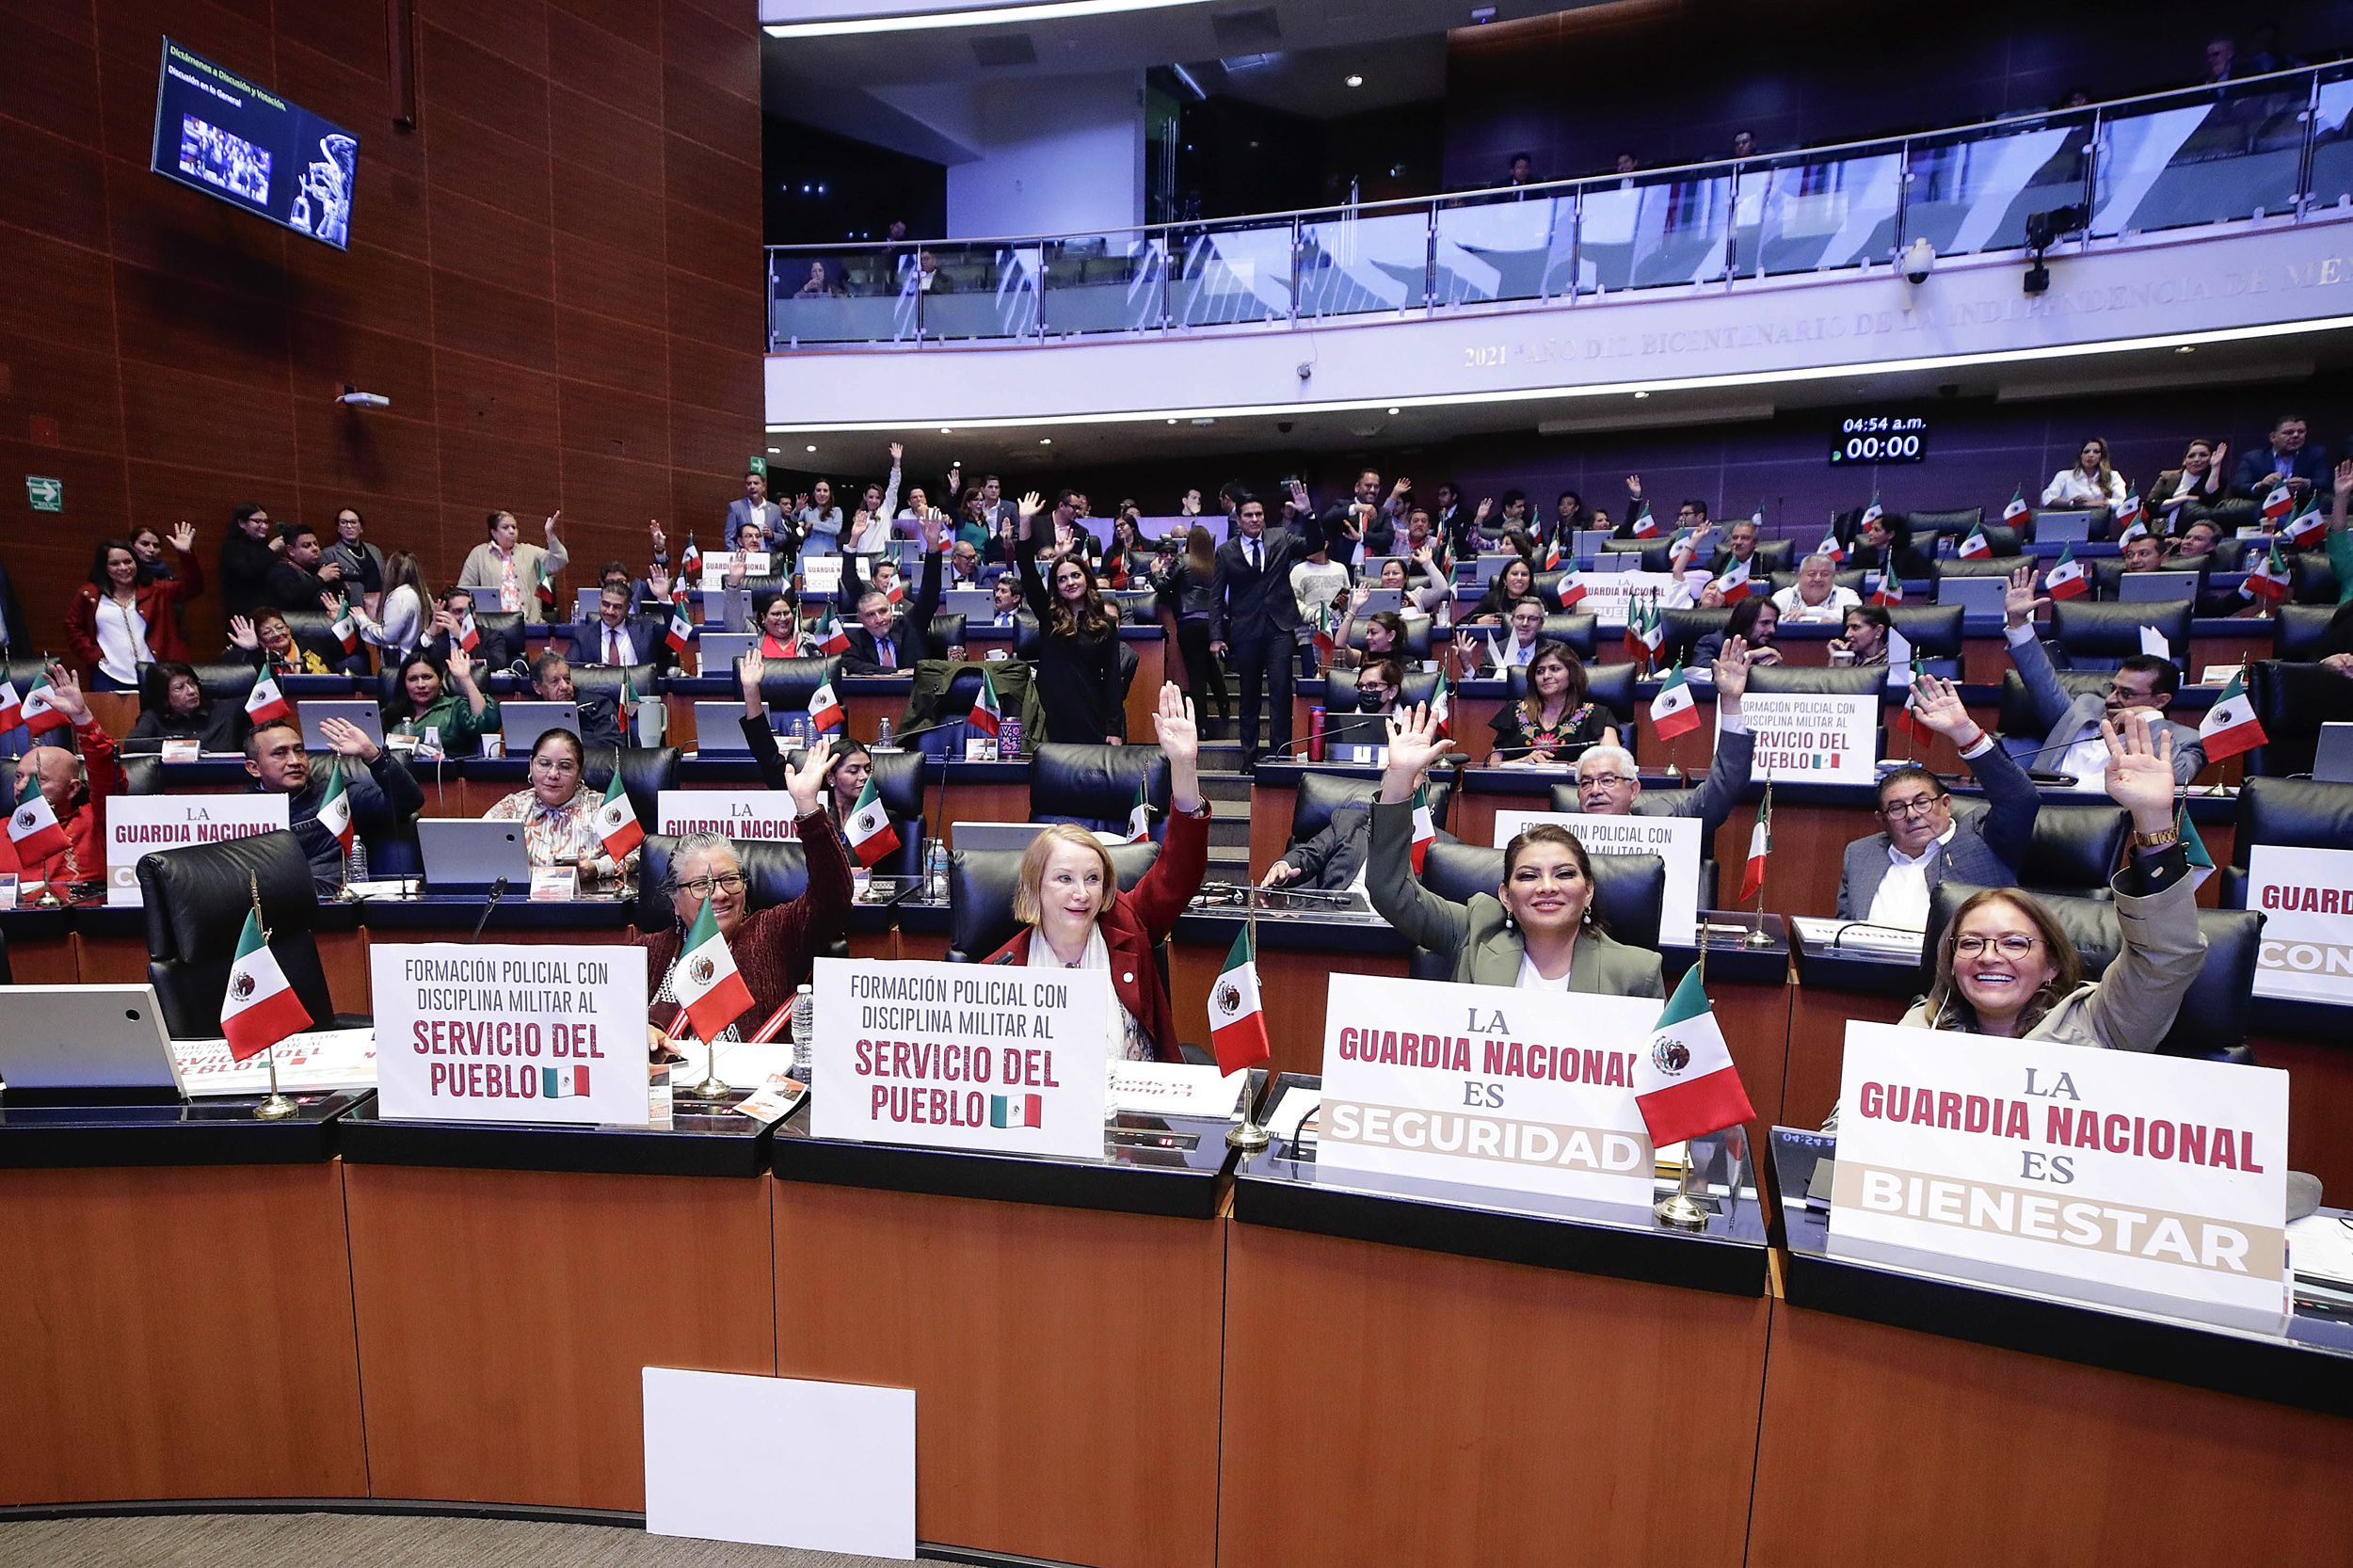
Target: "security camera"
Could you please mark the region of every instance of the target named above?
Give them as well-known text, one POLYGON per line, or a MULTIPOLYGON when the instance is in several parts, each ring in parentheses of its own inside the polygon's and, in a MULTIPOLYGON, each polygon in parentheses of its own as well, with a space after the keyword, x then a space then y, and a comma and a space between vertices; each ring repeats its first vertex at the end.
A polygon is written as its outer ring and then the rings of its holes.
POLYGON ((1280 421, 1276 426, 1278 434, 1287 435, 1292 433, 1294 426, 1293 422, 1286 421, 1280 421))
POLYGON ((1314 367, 1310 361, 1301 361, 1296 364, 1295 371, 1297 377, 1304 382, 1312 376, 1314 367))
POLYGON ((360 391, 347 385, 336 400, 344 405, 356 408, 387 408, 392 405, 389 397, 380 394, 360 391))
POLYGON ((1907 281, 1915 286, 1925 282, 1930 274, 1937 259, 1937 252, 1933 244, 1923 235, 1914 239, 1902 254, 1901 263, 1907 281))

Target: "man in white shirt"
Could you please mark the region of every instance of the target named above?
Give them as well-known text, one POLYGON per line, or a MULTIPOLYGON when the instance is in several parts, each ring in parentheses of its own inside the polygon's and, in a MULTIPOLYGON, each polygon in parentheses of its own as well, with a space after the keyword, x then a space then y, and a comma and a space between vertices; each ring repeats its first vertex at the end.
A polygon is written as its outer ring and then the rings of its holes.
POLYGON ((1837 909, 1839 919, 1925 931, 1932 891, 1945 878, 1989 887, 2015 887, 2040 808, 2040 795, 2025 773, 1968 714, 1955 684, 1923 673, 1916 682, 1911 704, 1928 728, 1951 739, 1985 792, 1990 809, 1974 823, 1956 820, 1949 792, 1938 776, 1919 766, 1896 769, 1880 781, 1878 812, 1884 831, 1851 842, 1845 851, 1837 909))

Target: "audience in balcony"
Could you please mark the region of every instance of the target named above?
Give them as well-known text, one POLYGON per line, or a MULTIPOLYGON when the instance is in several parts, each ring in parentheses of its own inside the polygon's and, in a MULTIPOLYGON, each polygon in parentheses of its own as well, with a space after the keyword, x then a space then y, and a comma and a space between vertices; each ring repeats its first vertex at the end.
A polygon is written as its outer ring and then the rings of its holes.
POLYGON ((2041 493, 2041 504, 2046 507, 2070 508, 2120 505, 2130 492, 2123 476, 2114 470, 2105 440, 2095 437, 2084 440, 2075 465, 2057 472, 2041 493))
POLYGON ((2152 520, 2169 529, 2175 527, 2184 508, 2193 504, 2207 508, 2227 498, 2222 479, 2229 445, 2193 438, 2186 446, 2180 467, 2160 473, 2147 499, 2152 520))
POLYGON ((2232 476, 2231 494, 2260 502, 2283 480, 2299 505, 2329 473, 2331 465, 2325 448, 2309 440, 2307 421, 2300 413, 2287 412, 2276 419, 2265 447, 2245 453, 2232 476))

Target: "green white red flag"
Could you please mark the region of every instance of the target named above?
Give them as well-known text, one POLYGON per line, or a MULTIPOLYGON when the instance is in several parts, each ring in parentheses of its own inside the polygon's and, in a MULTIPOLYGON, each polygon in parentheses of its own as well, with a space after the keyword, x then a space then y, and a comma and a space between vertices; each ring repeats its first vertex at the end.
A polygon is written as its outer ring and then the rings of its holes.
POLYGON ((313 1022, 268 946, 257 905, 248 910, 230 971, 222 1003, 221 1029, 234 1060, 244 1062, 313 1022))

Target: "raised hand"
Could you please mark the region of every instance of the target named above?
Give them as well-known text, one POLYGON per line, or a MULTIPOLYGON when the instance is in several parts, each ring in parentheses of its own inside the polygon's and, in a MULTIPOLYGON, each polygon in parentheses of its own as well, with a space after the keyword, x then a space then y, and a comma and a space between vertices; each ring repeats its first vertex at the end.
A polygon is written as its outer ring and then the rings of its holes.
POLYGON ((1934 731, 1955 741, 1957 744, 1974 744, 1981 730, 1967 712, 1955 683, 1924 672, 1913 680, 1913 706, 1922 722, 1934 731))
POLYGON ((472 686, 475 662, 472 654, 461 646, 453 643, 446 663, 446 669, 453 682, 461 687, 472 686))
POLYGON ((1169 756, 1173 768, 1180 762, 1190 766, 1198 760, 1198 729, 1192 705, 1183 693, 1172 680, 1162 684, 1154 718, 1160 746, 1169 756))
POLYGON ((658 520, 649 519, 648 528, 651 550, 656 554, 666 554, 666 534, 658 520))
POLYGON ((1474 522, 1482 522, 1492 512, 1494 505, 1493 498, 1482 498, 1476 508, 1474 515, 1474 522))
POLYGON ((51 702, 77 727, 89 723, 91 715, 79 684, 78 677, 60 663, 52 661, 45 667, 51 689, 51 702))
POLYGON ((2333 476, 2334 492, 2341 501, 2348 492, 2353 492, 2353 458, 2340 460, 2336 465, 2333 476))
POLYGON ((2147 833, 2160 832, 2174 824, 2175 780, 2172 763, 2173 744, 2171 731, 2155 728, 2147 710, 2128 710, 2122 728, 2104 718, 2099 728, 2110 757, 2105 781, 2109 796, 2132 814, 2136 830, 2147 833))
POLYGON ((665 601, 670 598, 671 581, 666 568, 657 565, 649 567, 648 582, 653 599, 665 601))
POLYGON ((1384 804, 1398 804, 1409 800, 1421 774, 1453 749, 1454 743, 1439 735, 1440 721, 1424 704, 1389 714, 1385 720, 1389 751, 1379 797, 1384 804))
POLYGON ((1030 536, 1032 519, 1044 508, 1043 499, 1037 491, 1030 491, 1019 498, 1016 507, 1021 537, 1025 539, 1030 536))
POLYGON ((894 441, 889 443, 888 447, 891 462, 891 466, 895 469, 901 467, 904 455, 904 448, 902 443, 894 441))
POLYGON ((365 732, 349 721, 335 716, 321 720, 320 732, 331 750, 342 756, 353 758, 364 763, 373 763, 380 754, 380 750, 365 732))
MULTIPOLYGON (((241 615, 232 616, 229 621, 229 632, 231 640, 237 647, 248 652, 258 651, 260 646, 254 625, 250 618, 241 615)), ((437 621, 447 617, 437 616, 437 621)))
POLYGON ((2049 607, 2051 600, 2046 597, 2037 597, 2037 569, 2030 565, 2018 568, 2010 574, 2005 593, 2006 626, 2013 630, 2027 626, 2038 613, 2049 607))
POLYGON ((1640 473, 1626 475, 1625 487, 1629 494, 1639 499, 1642 494, 1642 483, 1640 473))
POLYGON ((1720 708, 1729 699, 1735 706, 1729 711, 1737 712, 1737 703, 1744 696, 1753 662, 1752 652, 1744 638, 1736 635, 1726 639, 1712 664, 1711 672, 1720 708))
POLYGON ((817 809, 820 793, 836 760, 831 738, 820 738, 804 752, 800 764, 788 773, 787 791, 792 800, 797 816, 806 817, 817 809))
POLYGON ((544 526, 545 535, 552 542, 556 540, 562 518, 562 511, 559 507, 546 519, 544 526))
POLYGON ((1412 481, 1406 477, 1399 477, 1392 488, 1391 500, 1401 501, 1412 492, 1412 481))
POLYGON ((183 520, 175 526, 170 536, 170 542, 176 551, 182 553, 192 552, 196 538, 196 531, 192 523, 183 520))
POLYGON ((737 668, 741 689, 747 701, 757 701, 760 697, 764 669, 764 657, 756 645, 737 659, 737 668))

